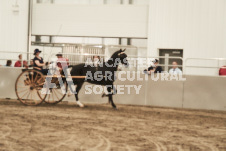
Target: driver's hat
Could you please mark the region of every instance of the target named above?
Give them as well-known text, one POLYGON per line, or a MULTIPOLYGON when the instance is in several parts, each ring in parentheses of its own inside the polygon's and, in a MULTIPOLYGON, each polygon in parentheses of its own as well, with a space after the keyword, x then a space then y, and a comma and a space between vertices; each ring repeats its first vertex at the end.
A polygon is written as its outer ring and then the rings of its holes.
POLYGON ((43 52, 38 49, 35 49, 34 51, 34 55, 35 55, 39 52, 43 52))

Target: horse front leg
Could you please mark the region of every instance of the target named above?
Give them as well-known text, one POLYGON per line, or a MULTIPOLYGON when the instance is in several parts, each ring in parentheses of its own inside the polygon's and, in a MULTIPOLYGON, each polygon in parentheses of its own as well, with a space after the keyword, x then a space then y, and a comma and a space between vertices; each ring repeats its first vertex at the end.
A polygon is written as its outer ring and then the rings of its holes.
MULTIPOLYGON (((117 94, 117 90, 115 86, 113 84, 113 95, 117 94)), ((107 96, 109 95, 104 92, 102 95, 102 97, 109 97, 107 96)))
POLYGON ((116 105, 114 104, 112 94, 113 96, 112 91, 112 87, 107 87, 108 95, 109 101, 114 109, 117 109, 116 105))
POLYGON ((80 107, 84 107, 84 105, 79 101, 78 94, 83 84, 84 83, 78 83, 76 88, 75 93, 76 102, 80 107))

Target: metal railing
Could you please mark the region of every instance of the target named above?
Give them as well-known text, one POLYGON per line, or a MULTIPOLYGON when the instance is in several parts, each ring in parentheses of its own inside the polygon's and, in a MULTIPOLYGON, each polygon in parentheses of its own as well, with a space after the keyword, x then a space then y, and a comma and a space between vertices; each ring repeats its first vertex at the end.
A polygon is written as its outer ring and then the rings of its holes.
MULTIPOLYGON (((137 59, 136 61, 136 65, 135 67, 137 72, 138 70, 139 63, 138 65, 138 63, 139 59, 146 58, 148 61, 148 59, 152 60, 158 58, 176 59, 181 59, 183 62, 183 58, 181 57, 172 57, 156 56, 140 56, 132 55, 128 55, 128 59, 132 58, 136 58, 137 59)), ((78 53, 61 53, 62 55, 79 56, 84 56, 88 57, 88 56, 92 57, 94 56, 98 56, 102 57, 105 61, 109 58, 108 57, 110 58, 110 56, 108 56, 105 54, 98 54, 100 53, 96 54, 97 53, 93 54, 89 53, 90 54, 86 53, 84 54, 78 53)), ((53 62, 52 58, 56 58, 56 54, 59 54, 57 53, 52 53, 48 56, 50 57, 45 61, 49 62, 53 62)), ((9 52, 5 51, 5 52, 0 51, 0 55, 2 53, 7 53, 24 54, 32 54, 34 53, 22 52, 9 52)), ((74 60, 70 61, 69 59, 69 63, 85 63, 88 61, 86 60, 80 61, 74 60)), ((25 61, 29 62, 30 61, 30 57, 29 59, 23 59, 21 67, 23 67, 23 61, 25 61)), ((8 59, 0 59, 1 60, 11 60, 16 61, 19 59, 12 59, 6 58, 8 59)), ((159 66, 167 66, 171 67, 173 65, 159 64, 159 66)), ((142 67, 148 67, 151 65, 147 63, 149 62, 147 62, 145 66, 142 67)), ((180 65, 178 65, 178 67, 183 67, 180 65)), ((134 64, 130 62, 131 66, 132 65, 134 64)), ((42 54, 43 56, 46 54, 42 54)))
MULTIPOLYGON (((185 72, 186 74, 186 69, 191 68, 197 68, 201 69, 199 68, 206 69, 218 69, 218 71, 220 67, 221 69, 220 62, 221 61, 226 61, 226 58, 185 58, 184 62, 185 72), (208 66, 210 65, 205 66, 201 65, 188 65, 188 61, 192 61, 190 60, 201 61, 217 61, 217 65, 213 66, 208 66)), ((214 64, 213 62, 212 64, 214 64)))
MULTIPOLYGON (((0 51, 0 54, 3 54, 1 53, 6 54, 16 54, 18 58, 18 55, 23 54, 21 55, 25 54, 26 55, 25 59, 22 58, 21 62, 21 66, 22 68, 24 64, 23 63, 25 60, 28 64, 29 66, 30 64, 30 59, 31 61, 30 57, 31 59, 30 55, 33 55, 33 52, 24 52, 10 51, 0 51)), ((13 56, 10 56, 7 58, 2 59, 4 58, 0 58, 0 60, 5 60, 5 61, 9 60, 13 61, 17 61, 20 59, 15 59, 11 57, 13 56)), ((42 55, 44 60, 44 55, 45 55, 47 54, 43 53, 42 52, 41 57, 42 55)))
MULTIPOLYGON (((155 58, 159 58, 174 59, 178 59, 182 60, 183 63, 183 58, 181 57, 170 57, 158 56, 154 57, 156 56, 152 56, 146 57, 148 56, 142 56, 128 55, 128 62, 130 63, 130 67, 129 70, 132 71, 142 71, 145 69, 144 68, 148 68, 150 65, 150 63, 148 63, 148 61, 142 66, 139 65, 139 59, 144 58, 148 60, 149 58, 149 60, 154 60, 155 58), (136 64, 134 65, 130 60, 130 58, 136 59, 136 64), (139 70, 138 68, 143 68, 143 69, 139 70), (134 67, 134 70, 133 69, 134 67)), ((88 54, 72 53, 62 53, 62 55, 71 55, 86 56, 90 56, 90 58, 93 56, 98 56, 103 57, 104 61, 107 61, 108 57, 110 58, 109 56, 98 54, 88 54)), ((55 56, 58 53, 52 53, 50 56, 50 57, 48 61, 53 63, 54 62, 56 63, 57 61, 57 60, 55 56), (55 57, 55 61, 52 60, 54 60, 53 57, 54 59, 55 57)), ((87 62, 91 60, 87 60, 79 61, 73 60, 74 61, 69 60, 68 62, 73 65, 74 65, 73 63, 79 64, 80 63, 89 63, 91 62, 87 62)), ((174 65, 164 64, 159 64, 158 66, 172 67, 174 65)), ((183 67, 183 65, 178 65, 178 67, 183 67)), ((124 68, 123 65, 122 68, 124 68)), ((151 62, 153 61, 149 61, 151 62)))
MULTIPOLYGON (((152 61, 150 60, 159 59, 171 59, 180 60, 182 61, 182 65, 178 65, 178 67, 182 67, 183 69, 183 63, 184 59, 181 57, 176 57, 170 56, 172 57, 160 56, 142 56, 128 55, 128 58, 134 58, 138 59, 136 61, 137 66, 136 67, 136 71, 139 71, 138 67, 146 67, 146 68, 150 66, 152 61), (146 64, 145 66, 141 66, 138 64, 139 60, 139 59, 143 59, 145 58, 146 60, 146 64)), ((173 67, 173 65, 167 64, 158 64, 158 66, 165 67, 173 67)))
MULTIPOLYGON (((128 55, 128 61, 130 58, 134 58, 136 59, 135 63, 134 61, 130 61, 128 62, 132 65, 136 64, 136 66, 134 66, 134 70, 137 71, 139 71, 139 69, 146 67, 146 68, 150 66, 150 65, 147 60, 145 64, 143 66, 139 65, 139 59, 153 60, 156 59, 178 59, 182 61, 182 65, 178 65, 178 67, 182 67, 183 69, 183 74, 188 74, 187 71, 188 68, 207 69, 215 69, 219 70, 219 68, 223 65, 220 65, 220 61, 225 61, 226 64, 226 58, 185 58, 179 57, 159 56, 144 56, 132 55, 128 55), (190 65, 187 63, 191 60, 193 64, 196 61, 216 61, 215 64, 215 66, 205 65, 198 65, 201 63, 194 65, 190 65)), ((63 55, 78 56, 84 56, 88 57, 99 56, 104 59, 105 62, 111 56, 107 56, 105 52, 105 54, 87 53, 82 54, 80 53, 62 53, 63 55)), ((0 51, 0 54, 5 53, 9 54, 17 54, 17 55, 21 54, 25 54, 27 55, 27 59, 23 59, 21 62, 21 67, 23 67, 23 61, 28 61, 27 62, 29 66, 30 57, 28 57, 29 55, 33 54, 32 52, 28 53, 29 52, 4 51, 0 51)), ((81 63, 85 63, 88 61, 84 60, 69 60, 70 63, 74 63, 76 64, 81 63)), ((46 61, 50 62, 52 61, 51 58, 56 58, 56 56, 54 56, 58 53, 51 53, 46 61)), ((18 59, 12 58, 12 55, 10 57, 6 59, 2 58, 0 60, 8 60, 17 61, 18 59)), ((174 65, 166 64, 160 64, 158 66, 167 67, 171 67, 174 65)), ((47 55, 43 53, 42 52, 41 56, 47 55)), ((128 70, 132 70, 132 66, 131 68, 128 70)), ((119 46, 115 46, 113 47, 117 47, 119 46)))

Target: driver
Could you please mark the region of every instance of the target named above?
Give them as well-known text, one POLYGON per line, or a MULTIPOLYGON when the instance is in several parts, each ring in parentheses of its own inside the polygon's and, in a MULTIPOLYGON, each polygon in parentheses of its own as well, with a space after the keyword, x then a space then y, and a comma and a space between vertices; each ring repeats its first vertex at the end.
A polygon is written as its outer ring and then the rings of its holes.
POLYGON ((42 57, 39 56, 41 52, 39 49, 35 49, 34 52, 35 58, 34 56, 33 63, 33 68, 38 71, 39 71, 45 75, 47 75, 48 71, 48 69, 43 69, 43 66, 45 66, 45 64, 42 57))

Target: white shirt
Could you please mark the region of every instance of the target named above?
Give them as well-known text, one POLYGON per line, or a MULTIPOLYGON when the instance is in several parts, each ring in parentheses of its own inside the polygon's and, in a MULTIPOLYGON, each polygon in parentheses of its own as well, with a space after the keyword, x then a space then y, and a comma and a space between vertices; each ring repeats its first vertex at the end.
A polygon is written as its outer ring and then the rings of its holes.
POLYGON ((182 74, 182 71, 178 68, 174 68, 176 69, 172 68, 169 70, 170 75, 171 74, 182 74))

